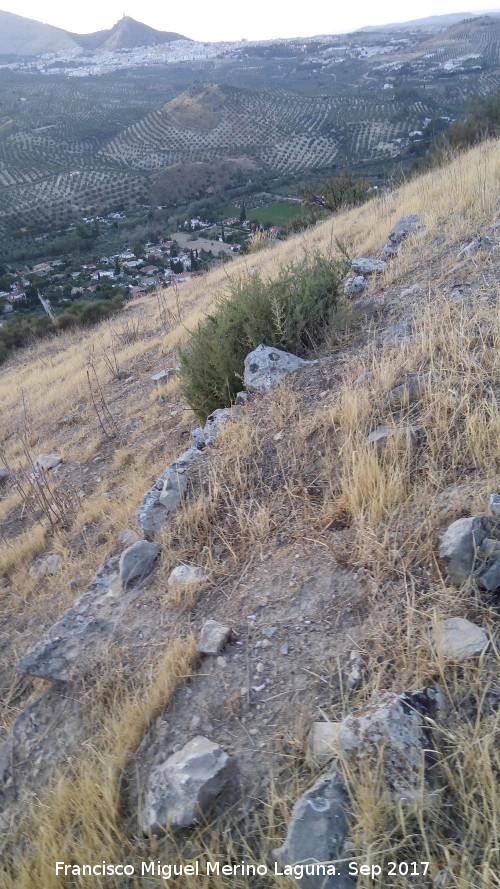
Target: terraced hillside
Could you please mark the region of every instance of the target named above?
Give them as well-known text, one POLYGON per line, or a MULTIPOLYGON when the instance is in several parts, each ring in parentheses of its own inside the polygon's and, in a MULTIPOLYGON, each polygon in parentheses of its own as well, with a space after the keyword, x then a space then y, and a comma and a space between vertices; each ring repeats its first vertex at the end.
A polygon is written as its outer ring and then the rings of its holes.
POLYGON ((151 56, 130 54, 124 71, 112 68, 123 63, 123 54, 83 52, 28 64, 16 70, 0 69, 0 232, 5 233, 30 225, 59 225, 73 217, 151 202, 172 205, 243 184, 250 178, 265 187, 276 177, 290 184, 319 172, 349 166, 372 178, 386 176, 396 164, 411 164, 413 155, 425 152, 431 121, 442 128, 461 114, 468 99, 500 85, 500 17, 484 17, 443 30, 407 29, 265 43, 221 45, 218 53, 195 44, 190 58, 184 44, 175 57, 175 41, 164 54, 151 47, 151 56))

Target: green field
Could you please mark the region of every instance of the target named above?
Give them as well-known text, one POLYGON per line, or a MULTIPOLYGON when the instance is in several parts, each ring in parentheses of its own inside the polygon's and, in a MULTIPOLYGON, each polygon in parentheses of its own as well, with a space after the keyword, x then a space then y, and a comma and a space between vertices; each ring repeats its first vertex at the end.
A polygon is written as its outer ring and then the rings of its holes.
POLYGON ((249 220, 255 220, 262 224, 271 223, 274 225, 284 226, 292 219, 299 215, 301 211, 301 206, 298 202, 276 201, 261 207, 251 209, 247 211, 247 216, 249 220))

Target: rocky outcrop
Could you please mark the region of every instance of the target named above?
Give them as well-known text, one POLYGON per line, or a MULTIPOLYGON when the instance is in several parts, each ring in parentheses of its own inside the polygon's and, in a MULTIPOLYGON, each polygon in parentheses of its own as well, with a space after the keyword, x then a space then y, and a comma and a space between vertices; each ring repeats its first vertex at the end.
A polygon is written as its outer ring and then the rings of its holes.
POLYGON ((357 276, 362 276, 366 277, 370 275, 385 272, 388 266, 386 261, 363 257, 359 257, 351 260, 351 267, 357 276))
POLYGON ((407 237, 411 234, 419 234, 425 232, 425 227, 418 215, 408 215, 403 217, 398 221, 390 232, 389 237, 380 254, 380 259, 385 261, 396 255, 400 246, 407 237))
POLYGON ((188 490, 188 482, 184 475, 203 456, 203 452, 196 447, 191 447, 170 464, 154 485, 143 497, 141 505, 138 511, 138 521, 142 531, 146 536, 153 536, 163 529, 168 521, 171 514, 178 509, 188 490))
POLYGON ((141 826, 144 833, 160 835, 164 833, 167 826, 172 829, 189 827, 197 823, 212 810, 217 801, 234 786, 235 764, 222 748, 205 737, 197 736, 179 751, 173 754, 161 764, 154 767, 148 777, 145 800, 141 815, 141 826))
POLYGON ((134 543, 122 552, 119 562, 119 577, 123 590, 130 584, 141 580, 150 574, 161 549, 159 545, 145 540, 141 540, 134 543))
POLYGON ((59 455, 55 454, 41 454, 36 457, 34 461, 34 465, 35 469, 50 470, 55 468, 63 462, 63 458, 59 455))
POLYGON ((367 768, 374 774, 382 767, 382 776, 390 796, 401 804, 406 804, 423 799, 424 785, 422 778, 424 770, 424 752, 429 745, 424 717, 439 722, 446 713, 446 705, 442 690, 438 686, 399 695, 391 692, 375 695, 370 703, 352 715, 346 717, 341 724, 339 734, 339 745, 342 753, 353 772, 362 775, 363 768, 367 768))
POLYGON ((368 281, 364 275, 359 275, 355 277, 350 277, 345 281, 344 288, 344 295, 351 298, 362 294, 368 285, 368 281))
POLYGON ((314 365, 318 361, 307 361, 287 352, 261 344, 245 358, 244 367, 244 385, 249 390, 264 393, 270 392, 280 381, 284 377, 290 373, 294 373, 304 367, 314 365))

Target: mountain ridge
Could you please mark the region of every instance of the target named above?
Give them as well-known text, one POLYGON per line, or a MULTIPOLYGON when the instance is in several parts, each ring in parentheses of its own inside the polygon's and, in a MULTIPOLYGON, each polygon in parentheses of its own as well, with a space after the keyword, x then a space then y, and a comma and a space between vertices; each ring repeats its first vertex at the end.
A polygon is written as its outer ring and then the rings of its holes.
POLYGON ((127 48, 165 44, 180 39, 190 39, 175 32, 160 31, 126 16, 119 20, 112 28, 86 34, 79 34, 72 32, 9 12, 0 11, 0 55, 36 56, 42 53, 81 48, 90 51, 101 52, 127 48))

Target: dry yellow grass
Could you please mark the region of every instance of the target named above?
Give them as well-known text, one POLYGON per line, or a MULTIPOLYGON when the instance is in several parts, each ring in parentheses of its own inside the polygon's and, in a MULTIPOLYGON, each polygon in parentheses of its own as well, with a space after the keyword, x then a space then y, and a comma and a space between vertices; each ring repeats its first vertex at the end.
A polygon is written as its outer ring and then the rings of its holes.
MULTIPOLYGON (((488 493, 500 489, 499 326, 498 289, 491 261, 478 255, 462 273, 472 286, 473 299, 451 304, 441 291, 450 281, 460 243, 496 222, 500 206, 500 151, 490 142, 386 196, 325 222, 302 235, 245 258, 160 298, 148 297, 125 310, 130 325, 140 320, 140 334, 120 346, 115 322, 88 332, 70 333, 19 353, 0 369, 0 398, 4 406, 0 444, 13 465, 24 462, 23 435, 39 451, 60 451, 66 459, 90 470, 81 480, 91 479, 80 507, 68 513, 68 524, 54 535, 45 523, 23 527, 0 543, 1 602, 14 625, 13 589, 23 590, 23 618, 49 602, 74 573, 88 574, 117 549, 117 532, 131 523, 142 494, 185 444, 182 437, 194 422, 179 396, 176 379, 161 391, 167 406, 159 406, 148 375, 176 362, 175 351, 232 278, 256 268, 265 279, 304 251, 333 252, 336 237, 345 243, 351 255, 377 255, 394 223, 403 215, 420 213, 426 225, 425 236, 410 241, 375 286, 379 294, 417 282, 422 285, 413 341, 400 348, 379 348, 373 337, 351 349, 342 343, 343 369, 323 401, 289 380, 222 429, 199 494, 185 504, 162 535, 163 556, 155 583, 161 605, 192 611, 205 589, 188 590, 187 600, 165 594, 168 572, 182 560, 208 567, 227 584, 253 556, 273 547, 279 533, 335 549, 338 559, 365 577, 371 593, 364 645, 373 667, 367 682, 351 703, 362 703, 375 690, 413 688, 440 680, 456 713, 440 739, 440 765, 450 788, 437 810, 404 812, 387 802, 382 781, 366 779, 354 796, 353 852, 361 859, 386 862, 392 858, 431 861, 429 881, 416 884, 401 877, 394 887, 429 886, 442 868, 453 867, 449 889, 499 885, 499 711, 484 704, 497 688, 498 649, 459 669, 445 664, 430 642, 430 630, 439 617, 458 612, 483 624, 495 639, 495 609, 480 603, 473 589, 450 590, 435 557, 440 532, 464 510, 460 498, 444 513, 437 496, 452 484, 467 483, 471 496, 466 508, 483 512, 488 493), (381 423, 410 424, 423 430, 418 448, 391 445, 382 459, 366 446, 367 433, 381 423), (87 379, 89 355, 121 434, 106 439, 94 416, 87 379), (398 412, 388 409, 387 390, 409 372, 431 374, 418 402, 398 412), (64 573, 35 585, 28 573, 33 557, 49 549, 63 554, 64 573), (128 390, 114 380, 104 356, 114 349, 118 363, 144 385, 128 390), (70 431, 54 426, 54 419, 78 407, 82 420, 70 431), (141 421, 129 439, 123 435, 123 420, 132 415, 141 421), (373 373, 364 385, 352 385, 363 369, 373 373), (440 233, 448 239, 445 245, 433 243, 440 233), (216 545, 224 551, 219 561, 213 556, 216 545)), ((79 755, 70 775, 60 775, 22 823, 28 846, 11 858, 10 838, 5 841, 2 883, 9 889, 95 885, 87 879, 55 880, 54 860, 138 860, 172 853, 176 840, 148 841, 138 835, 135 814, 121 815, 120 777, 148 724, 170 699, 176 684, 195 667, 194 642, 173 641, 152 672, 143 665, 132 686, 118 671, 104 694, 95 696, 96 741, 79 755)), ((193 832, 188 851, 178 845, 178 860, 242 858, 269 862, 270 850, 279 844, 294 798, 313 778, 304 766, 298 725, 296 750, 283 774, 271 776, 268 794, 252 812, 251 828, 241 828, 233 812, 193 832)), ((21 505, 16 492, 0 502, 0 514, 5 521, 21 505)), ((383 889, 387 882, 360 880, 360 889, 383 889)), ((209 884, 186 877, 182 889, 209 884)), ((250 885, 243 878, 231 881, 232 888, 250 885)), ((229 885, 223 878, 210 883, 211 889, 229 885)), ((284 885, 272 877, 263 886, 284 885)), ((112 878, 105 886, 122 889, 112 878)), ((6 711, 5 730, 14 713, 6 711)), ((8 654, 0 667, 9 670, 8 654)))

